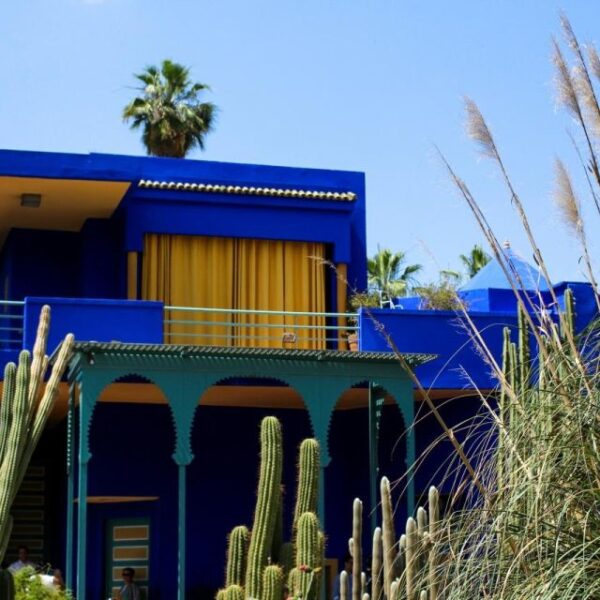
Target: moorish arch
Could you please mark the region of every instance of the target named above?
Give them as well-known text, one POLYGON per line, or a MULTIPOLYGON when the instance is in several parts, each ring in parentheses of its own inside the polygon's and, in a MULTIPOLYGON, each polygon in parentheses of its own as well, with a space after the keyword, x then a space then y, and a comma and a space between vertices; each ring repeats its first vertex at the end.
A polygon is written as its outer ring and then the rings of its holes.
MULTIPOLYGON (((177 465, 178 477, 177 546, 177 600, 184 600, 186 588, 186 497, 187 468, 192 460, 191 433, 199 399, 214 383, 229 377, 271 377, 284 381, 299 392, 307 408, 314 434, 322 446, 321 491, 330 457, 327 440, 330 420, 339 397, 357 381, 367 380, 374 391, 375 385, 384 386, 396 400, 407 423, 412 423, 414 410, 412 383, 391 353, 242 348, 145 344, 82 342, 75 344, 69 371, 71 390, 78 384, 80 389, 79 450, 76 463, 81 500, 77 507, 77 596, 86 596, 86 578, 87 474, 90 457, 89 431, 95 404, 104 388, 120 377, 134 373, 153 381, 166 397, 172 413, 176 437, 173 458, 177 465)), ((73 495, 75 472, 75 459, 69 473, 69 531, 73 532, 73 495)), ((408 436, 406 458, 409 465, 415 461, 414 437, 408 436)), ((430 358, 422 355, 408 355, 404 360, 413 367, 430 358)), ((409 485, 407 496, 408 511, 414 506, 414 494, 409 485)), ((324 520, 324 497, 322 491, 318 508, 324 520)), ((67 555, 73 556, 72 536, 68 541, 67 555)), ((74 402, 72 392, 68 410, 72 417, 74 402)), ((73 436, 69 436, 69 453, 73 451, 73 436)))

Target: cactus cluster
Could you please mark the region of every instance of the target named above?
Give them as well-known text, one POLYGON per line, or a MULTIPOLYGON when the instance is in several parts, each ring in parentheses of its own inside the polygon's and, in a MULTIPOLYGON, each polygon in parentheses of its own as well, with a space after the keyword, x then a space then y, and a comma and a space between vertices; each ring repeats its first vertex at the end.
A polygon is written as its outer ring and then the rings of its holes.
MULTIPOLYGON (((46 350, 50 320, 50 307, 44 306, 41 311, 37 334, 32 355, 27 351, 22 351, 19 356, 18 365, 9 362, 5 368, 0 413, 0 561, 4 558, 12 530, 11 506, 19 489, 32 456, 55 402, 60 382, 66 368, 73 342, 73 336, 69 334, 63 342, 45 387, 43 385, 49 362, 46 350)), ((8 575, 2 575, 3 582, 8 575)))
POLYGON ((283 521, 284 509, 281 483, 283 459, 283 446, 280 422, 274 417, 265 417, 261 423, 260 434, 260 466, 258 487, 252 530, 243 525, 235 527, 229 535, 228 542, 225 587, 217 592, 216 600, 281 600, 287 587, 287 596, 309 600, 316 600, 319 593, 324 556, 325 538, 320 528, 317 516, 317 507, 320 461, 319 443, 313 439, 305 439, 300 446, 298 464, 298 483, 290 542, 283 542, 283 521))
POLYGON ((349 541, 349 547, 353 560, 352 587, 352 598, 350 598, 347 572, 343 570, 340 576, 340 600, 381 600, 385 597, 390 600, 437 600, 439 587, 438 551, 437 544, 439 540, 438 526, 440 518, 439 511, 439 493, 435 487, 430 487, 428 501, 428 511, 419 507, 415 518, 409 517, 406 523, 405 533, 397 540, 394 528, 390 483, 387 478, 383 477, 380 486, 382 514, 382 527, 377 527, 374 532, 372 545, 371 582, 368 588, 366 575, 363 570, 361 541, 362 535, 362 502, 358 499, 354 499, 353 514, 352 536, 349 541))

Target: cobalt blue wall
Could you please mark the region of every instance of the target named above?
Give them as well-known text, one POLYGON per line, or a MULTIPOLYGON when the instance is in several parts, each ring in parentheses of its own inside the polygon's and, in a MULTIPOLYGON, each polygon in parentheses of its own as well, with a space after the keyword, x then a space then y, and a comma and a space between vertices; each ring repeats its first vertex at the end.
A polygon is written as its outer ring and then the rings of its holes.
POLYGON ((78 299, 36 297, 25 299, 24 320, 24 346, 29 349, 33 348, 40 313, 43 305, 48 304, 51 308, 51 326, 48 341, 48 348, 51 352, 68 333, 73 333, 78 340, 105 342, 116 341, 134 343, 163 343, 163 304, 159 302, 142 301, 78 299))
POLYGON ((124 252, 122 222, 116 218, 110 219, 88 219, 81 230, 80 239, 80 251, 79 296, 86 298, 107 298, 114 299, 126 297, 126 258, 124 252))
POLYGON ((79 292, 78 277, 80 263, 78 234, 69 232, 21 229, 12 229, 9 234, 0 255, 0 280, 4 280, 6 274, 9 278, 9 299, 20 300, 29 295, 60 296, 66 297, 77 296, 79 292))
MULTIPOLYGON (((472 388, 472 381, 479 389, 487 389, 495 387, 496 383, 470 339, 468 327, 455 312, 447 311, 382 309, 370 309, 368 314, 361 309, 359 321, 361 350, 390 351, 384 332, 390 337, 400 351, 406 353, 425 353, 437 355, 437 358, 424 364, 415 370, 424 388, 455 389, 472 388)), ((516 328, 517 316, 504 313, 470 313, 471 318, 491 351, 499 360, 501 356, 503 331, 504 327, 516 328)))

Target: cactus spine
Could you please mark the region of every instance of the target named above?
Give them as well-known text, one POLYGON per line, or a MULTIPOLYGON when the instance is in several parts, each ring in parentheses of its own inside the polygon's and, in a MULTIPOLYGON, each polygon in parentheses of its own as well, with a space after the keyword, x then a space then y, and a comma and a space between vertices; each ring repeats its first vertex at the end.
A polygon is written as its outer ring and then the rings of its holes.
POLYGON ((258 490, 258 494, 248 556, 245 591, 248 598, 261 599, 262 581, 262 572, 267 563, 271 546, 279 500, 282 468, 282 448, 281 427, 279 421, 273 417, 266 417, 261 424, 261 461, 258 490))

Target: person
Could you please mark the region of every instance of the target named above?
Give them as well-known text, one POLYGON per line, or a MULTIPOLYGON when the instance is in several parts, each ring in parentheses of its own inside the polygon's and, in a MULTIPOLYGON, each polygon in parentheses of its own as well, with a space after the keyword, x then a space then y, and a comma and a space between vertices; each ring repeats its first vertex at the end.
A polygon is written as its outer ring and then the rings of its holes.
POLYGON ((27 567, 35 567, 34 563, 29 560, 29 548, 24 545, 20 545, 17 549, 18 560, 12 563, 9 567, 9 571, 15 573, 27 567))
POLYGON ((140 588, 134 581, 135 571, 132 567, 127 567, 122 570, 122 577, 124 584, 119 591, 117 598, 117 600, 142 600, 140 588))
MULTIPOLYGON (((352 596, 352 579, 353 563, 353 559, 349 551, 344 558, 344 570, 349 574, 347 579, 348 583, 348 597, 351 598, 352 596)), ((341 571, 337 576, 334 583, 333 596, 333 600, 340 600, 340 585, 341 571)))

